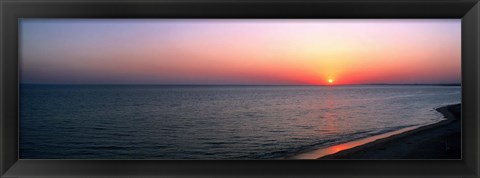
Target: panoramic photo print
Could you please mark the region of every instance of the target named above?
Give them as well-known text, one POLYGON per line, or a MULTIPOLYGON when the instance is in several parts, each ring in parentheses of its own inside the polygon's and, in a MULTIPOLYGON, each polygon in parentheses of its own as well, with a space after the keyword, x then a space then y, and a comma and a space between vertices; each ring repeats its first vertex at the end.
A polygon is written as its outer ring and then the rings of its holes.
POLYGON ((19 159, 213 159, 218 160, 265 159, 462 159, 461 117, 461 19, 187 19, 26 19, 19 20, 19 159))

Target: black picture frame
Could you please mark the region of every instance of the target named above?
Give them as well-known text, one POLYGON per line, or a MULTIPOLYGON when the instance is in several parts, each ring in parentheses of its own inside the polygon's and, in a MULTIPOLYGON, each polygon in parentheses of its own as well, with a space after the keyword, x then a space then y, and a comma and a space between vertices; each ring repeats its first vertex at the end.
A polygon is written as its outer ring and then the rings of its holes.
POLYGON ((143 177, 147 176, 162 177, 350 177, 467 177, 478 177, 480 173, 479 144, 480 124, 479 119, 480 84, 479 80, 480 38, 480 5, 478 0, 302 0, 225 0, 219 1, 213 0, 181 1, 159 0, 155 1, 145 0, 140 1, 130 0, 95 1, 91 0, 37 0, 0 0, 1 33, 0 87, 0 177, 75 177, 134 176, 143 177), (462 160, 254 160, 119 160, 18 160, 18 20, 22 18, 228 18, 260 18, 264 19, 279 18, 295 19, 300 18, 354 18, 410 19, 423 18, 433 19, 442 18, 458 18, 462 20, 462 138, 462 160))

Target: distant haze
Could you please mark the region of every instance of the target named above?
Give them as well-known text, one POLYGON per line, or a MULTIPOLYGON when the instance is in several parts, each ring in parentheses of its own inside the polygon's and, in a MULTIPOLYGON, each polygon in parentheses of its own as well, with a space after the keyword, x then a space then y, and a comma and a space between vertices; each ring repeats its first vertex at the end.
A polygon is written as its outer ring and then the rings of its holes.
POLYGON ((30 19, 20 20, 20 73, 21 83, 51 84, 196 84, 315 85, 334 84, 362 84, 366 83, 419 84, 460 83, 461 75, 461 23, 460 19, 388 20, 340 20, 330 19, 276 20, 230 19, 226 20, 184 19, 30 19))

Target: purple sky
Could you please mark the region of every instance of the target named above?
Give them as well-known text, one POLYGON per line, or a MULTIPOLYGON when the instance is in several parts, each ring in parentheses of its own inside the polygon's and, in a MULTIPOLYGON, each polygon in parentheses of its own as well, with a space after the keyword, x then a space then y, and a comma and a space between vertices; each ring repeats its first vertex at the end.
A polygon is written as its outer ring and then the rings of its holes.
POLYGON ((21 83, 76 84, 325 84, 329 79, 339 84, 380 83, 460 83, 461 42, 460 19, 388 20, 338 20, 333 19, 289 20, 175 20, 159 19, 155 20, 97 19, 21 19, 20 24, 20 59, 21 83))

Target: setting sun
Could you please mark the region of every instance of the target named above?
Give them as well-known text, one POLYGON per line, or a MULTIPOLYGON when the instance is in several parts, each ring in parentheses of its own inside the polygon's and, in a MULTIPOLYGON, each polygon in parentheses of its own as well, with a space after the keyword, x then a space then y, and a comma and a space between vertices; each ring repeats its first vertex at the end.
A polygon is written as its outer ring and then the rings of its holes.
POLYGON ((338 85, 376 83, 399 84, 426 83, 460 83, 461 24, 458 19, 415 20, 339 19, 262 19, 253 20, 249 19, 179 19, 173 20, 159 19, 102 21, 97 19, 84 20, 26 19, 21 22, 21 31, 22 69, 21 83, 48 83, 131 84, 135 83, 150 84, 165 84, 222 85, 227 84, 250 85, 338 85), (134 45, 116 41, 131 41, 134 45), (440 74, 437 71, 449 71, 440 74), (138 62, 131 61, 138 58, 138 62))
POLYGON ((462 31, 477 31, 476 27, 465 30, 461 19, 299 19, 295 18, 281 19, 206 19, 194 18, 150 19, 130 18, 126 19, 28 18, 15 21, 18 37, 18 60, 9 64, 18 67, 13 87, 18 88, 15 92, 18 105, 8 109, 15 113, 19 134, 17 159, 104 159, 219 160, 242 159, 256 160, 289 159, 340 159, 381 160, 400 159, 411 160, 462 159, 462 126, 461 122, 462 96, 468 87, 462 87, 462 31), (126 132, 135 132, 119 139, 126 132))

